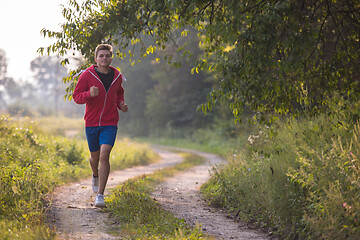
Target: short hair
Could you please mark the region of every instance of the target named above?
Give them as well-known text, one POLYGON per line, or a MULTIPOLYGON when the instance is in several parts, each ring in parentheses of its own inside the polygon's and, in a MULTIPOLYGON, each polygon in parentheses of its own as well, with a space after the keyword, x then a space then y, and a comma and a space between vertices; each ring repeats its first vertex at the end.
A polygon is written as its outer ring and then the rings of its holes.
POLYGON ((101 44, 97 46, 95 50, 95 59, 97 56, 99 51, 102 50, 106 50, 110 51, 111 54, 113 54, 113 47, 111 45, 107 44, 101 44))

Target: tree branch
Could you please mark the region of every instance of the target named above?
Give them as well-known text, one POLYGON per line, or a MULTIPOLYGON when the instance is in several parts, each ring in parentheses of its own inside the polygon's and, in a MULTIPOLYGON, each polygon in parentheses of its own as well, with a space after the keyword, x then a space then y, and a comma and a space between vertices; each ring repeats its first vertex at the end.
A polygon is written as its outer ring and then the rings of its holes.
POLYGON ((338 34, 344 45, 346 54, 349 59, 350 59, 350 63, 353 65, 354 69, 357 73, 360 73, 360 72, 357 66, 352 57, 349 53, 347 46, 347 43, 345 39, 342 34, 341 30, 339 29, 339 25, 336 20, 331 11, 331 6, 328 0, 326 0, 326 3, 328 8, 329 14, 334 23, 336 31, 338 34))

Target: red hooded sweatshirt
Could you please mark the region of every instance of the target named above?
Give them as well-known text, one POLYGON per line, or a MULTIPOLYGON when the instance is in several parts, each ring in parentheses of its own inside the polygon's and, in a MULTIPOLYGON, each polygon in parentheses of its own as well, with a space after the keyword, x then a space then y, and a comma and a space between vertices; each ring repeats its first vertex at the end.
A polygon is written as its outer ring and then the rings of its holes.
POLYGON ((119 119, 119 115, 118 110, 120 102, 124 102, 124 90, 122 86, 123 76, 118 70, 110 66, 114 71, 114 78, 108 91, 106 92, 105 88, 102 82, 97 74, 95 70, 96 65, 92 65, 92 66, 86 69, 80 76, 77 84, 74 91, 73 96, 74 101, 78 104, 86 104, 86 108, 84 118, 86 127, 101 126, 116 126, 119 119), (99 88, 99 95, 95 97, 91 97, 90 90, 91 85, 99 88))

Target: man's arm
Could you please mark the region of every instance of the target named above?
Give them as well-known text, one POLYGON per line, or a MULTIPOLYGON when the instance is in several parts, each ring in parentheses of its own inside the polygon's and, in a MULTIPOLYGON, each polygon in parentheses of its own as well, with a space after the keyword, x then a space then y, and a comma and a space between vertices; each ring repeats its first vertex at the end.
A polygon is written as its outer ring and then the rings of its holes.
POLYGON ((119 107, 119 109, 123 112, 127 112, 128 110, 128 105, 126 103, 122 102, 120 102, 119 107))
POLYGON ((86 74, 81 74, 74 90, 73 97, 74 101, 78 104, 85 104, 89 98, 90 99, 97 91, 97 95, 98 94, 98 90, 96 87, 92 86, 93 87, 89 88, 88 84, 84 75, 86 74))
POLYGON ((124 98, 124 88, 122 87, 122 83, 123 77, 121 74, 121 83, 118 89, 117 90, 117 107, 123 112, 127 112, 128 110, 128 105, 125 103, 124 98))

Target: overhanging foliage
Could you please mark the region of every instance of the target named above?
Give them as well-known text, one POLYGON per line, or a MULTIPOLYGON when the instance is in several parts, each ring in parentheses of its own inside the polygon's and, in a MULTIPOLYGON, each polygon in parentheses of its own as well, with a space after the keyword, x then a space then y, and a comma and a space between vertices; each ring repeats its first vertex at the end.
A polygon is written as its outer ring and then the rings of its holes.
MULTIPOLYGON (((53 45, 40 51, 55 52, 65 56, 70 49, 79 50, 87 59, 91 59, 95 46, 102 42, 108 42, 122 47, 115 55, 120 58, 129 57, 145 57, 156 49, 165 49, 169 41, 177 42, 171 37, 173 29, 191 25, 199 31, 200 40, 199 44, 204 48, 204 53, 194 66, 193 71, 209 70, 218 76, 219 82, 209 95, 208 102, 202 106, 203 111, 211 110, 212 105, 221 100, 230 99, 234 115, 238 116, 244 106, 249 106, 252 110, 262 113, 296 114, 304 110, 315 113, 327 108, 327 100, 336 97, 340 97, 353 103, 359 100, 360 94, 359 88, 360 34, 360 0, 287 0, 283 1, 245 0, 215 0, 211 1, 197 0, 107 0, 85 1, 81 4, 74 0, 70 0, 69 6, 64 8, 63 13, 67 21, 60 32, 42 31, 45 37, 55 37, 58 41, 53 45), (133 56, 134 52, 126 50, 130 44, 137 44, 141 51, 140 56, 133 56), (143 35, 153 35, 153 44, 146 45, 142 40, 143 35)), ((177 46, 184 56, 188 56, 192 52, 184 46, 177 46)), ((168 62, 173 61, 169 55, 168 62)))

